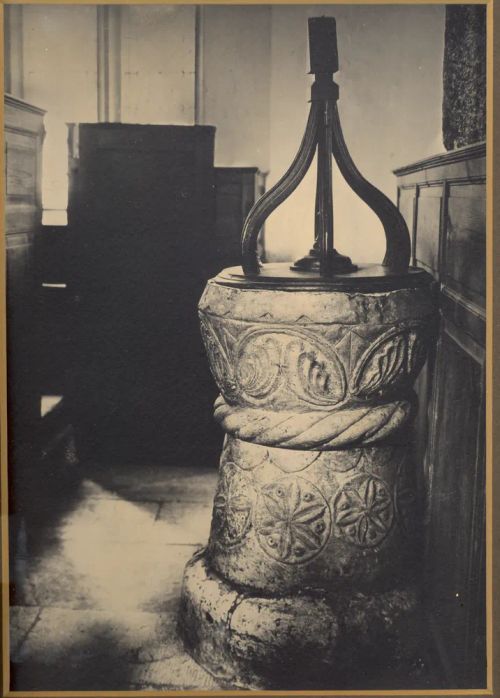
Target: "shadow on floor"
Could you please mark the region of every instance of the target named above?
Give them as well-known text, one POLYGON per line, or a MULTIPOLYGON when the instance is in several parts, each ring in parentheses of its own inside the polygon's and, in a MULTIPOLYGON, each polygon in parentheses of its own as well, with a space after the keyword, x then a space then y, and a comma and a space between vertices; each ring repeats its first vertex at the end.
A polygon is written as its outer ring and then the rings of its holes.
POLYGON ((13 690, 118 690, 152 688, 218 688, 213 680, 184 651, 176 633, 177 611, 184 565, 208 540, 216 470, 187 469, 168 470, 158 465, 138 466, 88 461, 32 470, 34 475, 15 490, 19 499, 11 522, 11 533, 16 536, 15 554, 11 554, 12 593, 11 606, 11 686, 13 690))

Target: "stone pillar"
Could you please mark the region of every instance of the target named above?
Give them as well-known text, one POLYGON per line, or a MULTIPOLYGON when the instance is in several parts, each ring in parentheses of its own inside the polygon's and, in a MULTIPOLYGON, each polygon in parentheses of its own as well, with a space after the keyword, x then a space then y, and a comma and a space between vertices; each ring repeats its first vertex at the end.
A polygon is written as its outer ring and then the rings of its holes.
POLYGON ((183 583, 180 626, 188 650, 199 663, 226 685, 262 689, 345 688, 358 670, 375 671, 380 656, 397 664, 402 638, 419 609, 418 576, 421 521, 411 444, 411 423, 417 407, 412 385, 426 359, 426 348, 435 311, 429 284, 370 293, 299 289, 295 291, 226 284, 221 276, 209 282, 199 305, 202 332, 213 374, 221 393, 215 405, 215 418, 226 432, 208 545, 187 564, 183 583))

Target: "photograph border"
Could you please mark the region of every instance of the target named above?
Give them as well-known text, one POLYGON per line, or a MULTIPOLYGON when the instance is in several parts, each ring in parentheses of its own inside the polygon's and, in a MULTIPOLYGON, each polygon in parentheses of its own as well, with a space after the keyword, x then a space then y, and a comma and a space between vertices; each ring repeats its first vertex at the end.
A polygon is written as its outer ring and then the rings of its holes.
MULTIPOLYGON (((349 5, 425 5, 474 4, 485 5, 487 9, 487 63, 486 192, 487 227, 486 236, 486 516, 486 592, 487 688, 475 689, 409 690, 278 690, 260 691, 238 690, 198 691, 185 690, 77 691, 10 691, 9 641, 9 528, 7 454, 8 450, 7 433, 8 416, 7 412, 6 265, 4 198, 2 204, 0 267, 0 282, 2 290, 0 297, 0 490, 2 657, 1 695, 7 697, 83 697, 184 696, 378 696, 448 696, 495 695, 494 686, 500 686, 500 661, 498 657, 500 642, 500 588, 493 590, 493 578, 500 574, 500 513, 494 518, 494 510, 500 511, 500 478, 493 479, 493 464, 495 456, 500 460, 500 446, 494 444, 493 433, 500 432, 500 410, 493 409, 500 401, 500 371, 494 372, 493 360, 500 330, 500 314, 496 323, 493 309, 497 301, 500 308, 500 271, 494 279, 494 268, 500 269, 500 245, 493 235, 495 224, 500 231, 499 207, 494 200, 494 171, 500 165, 500 158, 494 122, 495 105, 500 112, 500 95, 494 93, 494 74, 500 76, 500 54, 496 35, 498 31, 494 24, 494 6, 499 0, 412 0, 346 0, 342 2, 313 2, 309 0, 203 0, 196 2, 189 0, 111 0, 105 2, 90 2, 86 0, 11 0, 0 3, 1 64, 0 85, 4 86, 4 6, 9 5, 164 5, 176 4, 183 5, 304 5, 308 4, 349 5)), ((0 154, 0 186, 5 193, 5 168, 4 132, 2 127, 2 146, 0 154)), ((4 103, 1 99, 0 120, 4 126, 4 103)))

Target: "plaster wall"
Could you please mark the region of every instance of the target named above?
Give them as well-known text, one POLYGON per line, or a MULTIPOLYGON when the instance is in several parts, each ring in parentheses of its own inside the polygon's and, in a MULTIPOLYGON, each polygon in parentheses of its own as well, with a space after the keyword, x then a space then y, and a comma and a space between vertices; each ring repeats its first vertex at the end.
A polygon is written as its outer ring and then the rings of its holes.
MULTIPOLYGON (((346 142, 353 159, 364 176, 395 201, 396 187, 392 169, 444 149, 441 138, 442 68, 444 41, 444 6, 434 5, 323 5, 297 6, 275 5, 272 9, 270 135, 271 148, 269 186, 277 180, 290 164, 298 148, 307 118, 310 83, 308 56, 307 19, 311 16, 336 16, 340 67, 335 79, 340 87, 339 112, 346 142)), ((335 244, 338 250, 360 262, 381 261, 385 247, 382 227, 375 216, 350 190, 339 175, 334 175, 335 244)), ((310 247, 313 237, 315 162, 308 175, 293 196, 270 217, 266 226, 266 244, 270 259, 286 259, 302 255, 310 247)))
POLYGON ((130 123, 191 125, 194 121, 195 37, 195 7, 178 5, 127 5, 121 7, 121 121, 130 123))
POLYGON ((216 164, 222 166, 256 166, 265 171, 269 170, 270 142, 271 38, 270 34, 272 10, 270 5, 250 6, 207 6, 203 8, 203 35, 202 90, 203 122, 216 126, 215 155, 216 164))
MULTIPOLYGON (((395 201, 395 180, 391 171, 397 166, 441 150, 442 74, 445 14, 443 5, 278 5, 234 6, 208 5, 198 8, 186 5, 128 5, 117 7, 120 40, 111 45, 107 59, 119 67, 112 75, 120 84, 109 87, 119 98, 119 117, 123 122, 193 124, 197 110, 200 123, 217 126, 215 162, 220 166, 257 166, 269 172, 268 187, 278 180, 293 159, 301 139, 306 120, 311 79, 308 73, 307 18, 316 15, 336 16, 341 70, 335 76, 340 86, 339 108, 346 142, 361 172, 395 201)), ((43 201, 45 209, 65 209, 67 196, 66 121, 98 121, 98 95, 102 93, 102 77, 98 73, 99 16, 95 5, 22 5, 7 25, 11 54, 5 64, 14 94, 47 109, 47 135, 44 151, 43 201)), ((314 166, 293 197, 269 218, 266 228, 266 243, 270 259, 286 259, 303 254, 312 243, 315 179, 314 166)), ((383 232, 375 216, 353 195, 338 175, 334 179, 335 237, 338 249, 359 261, 378 261, 383 255, 383 232)))

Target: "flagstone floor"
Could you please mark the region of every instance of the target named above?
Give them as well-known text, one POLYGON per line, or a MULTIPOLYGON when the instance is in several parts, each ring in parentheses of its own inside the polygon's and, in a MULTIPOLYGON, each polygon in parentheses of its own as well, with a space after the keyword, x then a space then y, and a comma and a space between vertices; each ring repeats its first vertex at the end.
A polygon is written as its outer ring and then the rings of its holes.
POLYGON ((208 539, 216 471, 206 469, 166 471, 160 467, 87 463, 59 478, 43 478, 31 487, 31 504, 11 519, 11 534, 17 537, 17 557, 11 564, 11 576, 14 580, 14 598, 11 604, 11 690, 145 690, 190 689, 213 690, 218 688, 214 680, 185 653, 176 631, 177 612, 183 569, 186 562, 208 539))
MULTIPOLYGON (((11 549, 17 550, 10 569, 12 588, 10 624, 11 691, 110 691, 221 690, 221 686, 185 652, 177 632, 178 607, 184 566, 191 556, 207 543, 217 472, 207 467, 167 469, 161 466, 103 461, 55 467, 49 464, 44 471, 30 468, 10 521, 11 549)), ((418 688, 442 687, 426 670, 414 686, 418 688)), ((358 683, 366 687, 361 669, 358 683)))

